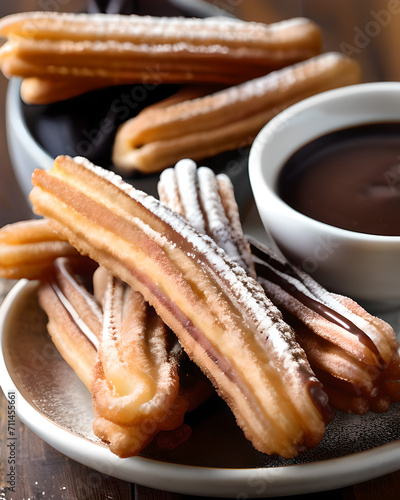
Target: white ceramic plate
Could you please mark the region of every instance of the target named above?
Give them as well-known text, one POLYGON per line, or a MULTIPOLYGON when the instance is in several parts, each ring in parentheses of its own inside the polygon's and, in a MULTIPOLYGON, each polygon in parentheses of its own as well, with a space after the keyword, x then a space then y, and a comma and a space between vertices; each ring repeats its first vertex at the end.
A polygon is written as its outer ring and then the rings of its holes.
MULTIPOLYGON (((93 417, 90 394, 57 352, 46 333, 45 318, 36 301, 36 283, 21 281, 13 288, 0 309, 0 381, 6 397, 11 391, 16 393, 16 410, 19 417, 31 430, 52 446, 69 457, 100 472, 128 481, 172 492, 208 496, 253 497, 267 497, 316 492, 342 487, 364 481, 400 469, 400 405, 392 405, 390 411, 383 415, 369 414, 363 417, 338 414, 327 430, 326 436, 317 449, 300 455, 297 459, 289 461, 269 457, 255 452, 236 427, 230 414, 222 404, 213 400, 205 410, 192 416, 193 433, 191 439, 174 452, 161 452, 156 446, 149 449, 144 457, 119 459, 97 440, 90 430, 93 417)), ((396 311, 389 320, 399 323, 400 316, 396 311)))

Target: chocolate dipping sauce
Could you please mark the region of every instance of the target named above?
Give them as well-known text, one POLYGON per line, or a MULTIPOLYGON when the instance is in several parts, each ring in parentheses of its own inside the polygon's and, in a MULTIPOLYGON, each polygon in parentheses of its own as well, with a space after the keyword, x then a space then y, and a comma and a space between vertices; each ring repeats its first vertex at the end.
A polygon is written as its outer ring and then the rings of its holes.
POLYGON ((400 236, 400 122, 366 124, 337 131, 318 138, 307 144, 292 155, 284 166, 278 180, 278 193, 285 202, 296 210, 310 217, 337 227, 363 233, 379 235, 400 236))

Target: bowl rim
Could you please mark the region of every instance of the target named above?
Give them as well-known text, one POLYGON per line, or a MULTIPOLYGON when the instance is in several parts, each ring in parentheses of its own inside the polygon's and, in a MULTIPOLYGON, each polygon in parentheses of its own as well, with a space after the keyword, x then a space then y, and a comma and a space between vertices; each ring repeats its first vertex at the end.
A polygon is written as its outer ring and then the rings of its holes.
MULTIPOLYGON (((272 140, 276 132, 278 132, 291 120, 310 110, 326 103, 340 100, 346 97, 362 98, 367 94, 373 95, 394 92, 400 94, 400 82, 383 82, 372 82, 357 84, 326 91, 310 97, 290 106, 270 120, 261 130, 256 137, 250 150, 249 161, 249 172, 250 182, 256 203, 257 199, 270 200, 278 210, 304 225, 314 228, 316 232, 327 234, 349 241, 381 244, 383 243, 400 245, 400 236, 378 235, 353 231, 337 227, 314 219, 294 209, 280 198, 273 187, 266 181, 263 171, 263 154, 265 149, 272 140)), ((274 174, 278 172, 284 164, 274 166, 274 174)), ((291 149, 289 156, 296 151, 291 149)), ((329 129, 323 134, 329 133, 329 129)))
POLYGON ((34 137, 29 129, 24 116, 22 100, 20 96, 20 91, 22 80, 23 79, 12 77, 9 82, 7 92, 7 119, 9 126, 18 131, 19 138, 19 142, 24 145, 26 149, 29 149, 31 153, 39 164, 46 164, 49 160, 54 161, 54 159, 40 144, 34 137))

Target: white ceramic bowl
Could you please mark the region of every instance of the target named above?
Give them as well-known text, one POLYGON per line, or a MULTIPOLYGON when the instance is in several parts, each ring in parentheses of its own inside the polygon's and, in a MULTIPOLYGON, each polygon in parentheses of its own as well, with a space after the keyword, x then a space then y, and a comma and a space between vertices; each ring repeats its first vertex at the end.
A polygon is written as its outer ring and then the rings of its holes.
POLYGON ((400 82, 380 82, 356 85, 326 92, 312 97, 292 106, 270 121, 259 134, 252 147, 249 160, 250 181, 259 213, 265 227, 283 254, 307 271, 329 289, 348 295, 364 303, 376 303, 388 305, 400 304, 400 236, 378 236, 341 229, 315 220, 298 212, 289 206, 278 196, 276 188, 278 175, 288 158, 302 146, 314 139, 333 131, 362 124, 386 121, 400 121, 400 82))
POLYGON ((28 196, 32 188, 31 179, 32 172, 37 168, 47 169, 52 167, 54 160, 39 144, 33 137, 27 126, 23 113, 22 104, 20 97, 20 91, 21 79, 11 79, 8 86, 6 106, 6 116, 7 140, 9 153, 16 177, 23 193, 28 196))

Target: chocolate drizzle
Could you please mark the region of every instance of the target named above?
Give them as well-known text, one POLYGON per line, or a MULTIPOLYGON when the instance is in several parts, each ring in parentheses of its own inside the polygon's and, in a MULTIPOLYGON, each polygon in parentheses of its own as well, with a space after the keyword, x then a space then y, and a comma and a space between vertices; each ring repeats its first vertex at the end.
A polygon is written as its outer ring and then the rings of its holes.
POLYGON ((375 355, 380 366, 383 368, 385 364, 375 344, 367 334, 346 317, 319 301, 299 290, 294 284, 287 280, 278 273, 283 273, 298 280, 305 285, 301 277, 290 264, 281 262, 274 258, 273 256, 266 253, 252 241, 251 246, 253 254, 256 258, 254 259, 256 270, 258 276, 273 283, 292 296, 311 310, 317 313, 325 319, 343 328, 351 334, 356 336, 361 343, 366 347, 375 355))
POLYGON ((321 388, 320 382, 318 378, 318 382, 308 381, 306 388, 308 392, 310 397, 319 410, 324 422, 329 423, 333 420, 335 413, 334 409, 329 405, 326 393, 321 388))

